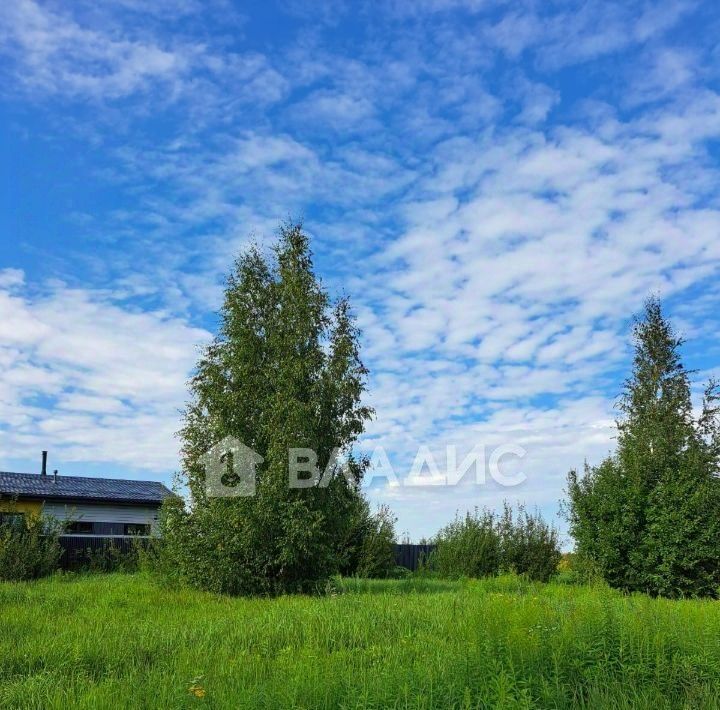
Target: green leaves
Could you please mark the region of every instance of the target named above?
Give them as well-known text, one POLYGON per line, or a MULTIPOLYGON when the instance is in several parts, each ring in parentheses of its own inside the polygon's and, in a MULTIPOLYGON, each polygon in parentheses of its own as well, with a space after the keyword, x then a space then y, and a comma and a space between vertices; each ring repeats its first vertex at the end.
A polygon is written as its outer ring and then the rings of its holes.
POLYGON ((717 596, 720 588, 720 481, 717 476, 720 453, 720 425, 717 383, 711 382, 705 390, 703 409, 696 421, 693 417, 689 376, 682 364, 679 351, 682 342, 663 315, 658 299, 648 300, 643 318, 635 322, 633 369, 618 403, 623 417, 618 423, 618 451, 599 466, 587 467, 582 478, 571 472, 568 482, 570 528, 579 552, 612 586, 671 597, 688 596, 717 596))
POLYGON ((459 516, 439 531, 436 540, 436 547, 430 558, 430 567, 441 576, 448 578, 493 576, 499 572, 501 563, 501 539, 497 529, 495 516, 492 512, 475 510, 473 514, 469 512, 463 517, 459 516))
POLYGON ((17 514, 15 502, 11 500, 8 504, 4 505, 5 513, 0 521, 0 580, 9 581, 33 580, 51 574, 56 570, 62 553, 58 538, 63 525, 53 518, 42 514, 17 514))
POLYGON ((309 240, 299 223, 281 225, 277 242, 267 256, 255 245, 239 256, 227 282, 218 335, 201 356, 196 373, 190 383, 190 398, 181 435, 183 442, 183 481, 191 491, 192 507, 190 511, 173 511, 173 534, 166 536, 185 579, 196 586, 232 593, 273 593, 309 589, 337 570, 343 553, 339 548, 348 535, 366 461, 352 457, 352 447, 373 411, 361 403, 366 387, 367 371, 360 358, 358 333, 348 300, 342 298, 334 305, 315 274, 309 240), (205 472, 200 459, 205 452, 228 435, 236 438, 262 456, 254 498, 209 499, 205 490, 205 472), (288 478, 288 455, 293 447, 315 450, 321 471, 325 469, 335 448, 350 457, 350 482, 336 470, 328 487, 290 489, 288 478))
POLYGON ((520 504, 515 512, 506 501, 501 516, 485 509, 466 513, 464 517, 457 515, 453 521, 440 530, 435 540, 436 547, 430 558, 430 568, 446 578, 470 577, 476 578, 496 575, 501 571, 514 573, 525 576, 531 580, 547 582, 556 572, 561 556, 557 531, 545 522, 538 512, 531 514, 520 504))
POLYGON ((347 538, 342 546, 344 557, 339 571, 345 575, 354 575, 366 578, 387 578, 395 573, 395 519, 389 507, 382 505, 375 513, 371 512, 368 502, 364 498, 358 497, 352 525, 349 529, 347 538))

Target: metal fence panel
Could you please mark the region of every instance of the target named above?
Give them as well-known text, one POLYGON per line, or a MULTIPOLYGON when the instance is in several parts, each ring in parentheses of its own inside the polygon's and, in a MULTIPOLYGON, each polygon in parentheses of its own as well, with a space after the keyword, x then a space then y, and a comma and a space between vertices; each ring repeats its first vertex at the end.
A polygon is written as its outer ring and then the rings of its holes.
POLYGON ((64 570, 78 569, 87 563, 91 555, 100 551, 114 549, 119 554, 127 554, 136 549, 137 545, 145 545, 150 538, 137 536, 128 536, 72 535, 61 535, 58 541, 63 551, 59 563, 60 568, 64 570))
MULTIPOLYGON (((61 535, 59 539, 63 552, 60 562, 60 567, 66 570, 77 569, 87 563, 89 556, 100 551, 113 548, 119 553, 126 554, 134 550, 138 544, 145 545, 149 539, 138 536, 65 535, 61 535)), ((423 561, 427 560, 436 545, 430 544, 395 544, 395 563, 412 571, 418 570, 423 561)))
POLYGON ((395 544, 395 555, 396 565, 415 571, 421 565, 422 561, 426 561, 435 547, 433 544, 395 544))

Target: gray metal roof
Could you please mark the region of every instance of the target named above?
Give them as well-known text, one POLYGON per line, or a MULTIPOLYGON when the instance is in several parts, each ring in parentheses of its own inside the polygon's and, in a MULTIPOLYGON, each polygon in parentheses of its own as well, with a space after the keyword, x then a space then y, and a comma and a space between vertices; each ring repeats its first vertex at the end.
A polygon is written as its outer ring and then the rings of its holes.
POLYGON ((90 500, 141 504, 160 505, 166 497, 175 495, 160 482, 57 475, 57 479, 52 475, 5 472, 0 471, 0 496, 41 499, 90 500))

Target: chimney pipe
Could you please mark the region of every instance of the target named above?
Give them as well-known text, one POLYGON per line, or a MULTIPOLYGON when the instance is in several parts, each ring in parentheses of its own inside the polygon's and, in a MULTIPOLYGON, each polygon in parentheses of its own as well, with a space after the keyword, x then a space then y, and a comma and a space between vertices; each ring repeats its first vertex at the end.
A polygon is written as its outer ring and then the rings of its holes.
POLYGON ((57 483, 58 470, 56 468, 53 473, 54 481, 52 482, 57 483))
POLYGON ((42 464, 41 475, 46 477, 47 473, 47 451, 42 451, 42 464))

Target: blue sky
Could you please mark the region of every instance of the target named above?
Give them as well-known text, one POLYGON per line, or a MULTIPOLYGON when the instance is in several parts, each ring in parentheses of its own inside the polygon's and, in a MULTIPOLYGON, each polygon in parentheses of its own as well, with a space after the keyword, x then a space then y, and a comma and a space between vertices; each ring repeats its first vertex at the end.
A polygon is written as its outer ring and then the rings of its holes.
POLYGON ((388 502, 412 537, 431 534, 458 510, 518 499, 554 515, 568 468, 599 459, 612 447, 613 402, 628 368, 628 318, 651 292, 659 294, 687 342, 686 361, 703 378, 719 372, 720 156, 720 8, 712 1, 623 2, 424 0, 411 2, 235 3, 225 0, 9 1, 0 6, 0 469, 34 470, 43 447, 61 473, 121 475, 169 480, 177 465, 178 412, 198 349, 215 328, 223 274, 252 235, 268 243, 280 219, 301 216, 314 240, 317 267, 330 291, 350 295, 363 329, 364 355, 371 372, 369 402, 378 410, 363 445, 383 447, 402 478, 421 444, 443 461, 445 446, 516 444, 525 448, 525 484, 511 489, 487 486, 389 488, 376 478, 370 492, 373 500, 388 502))

